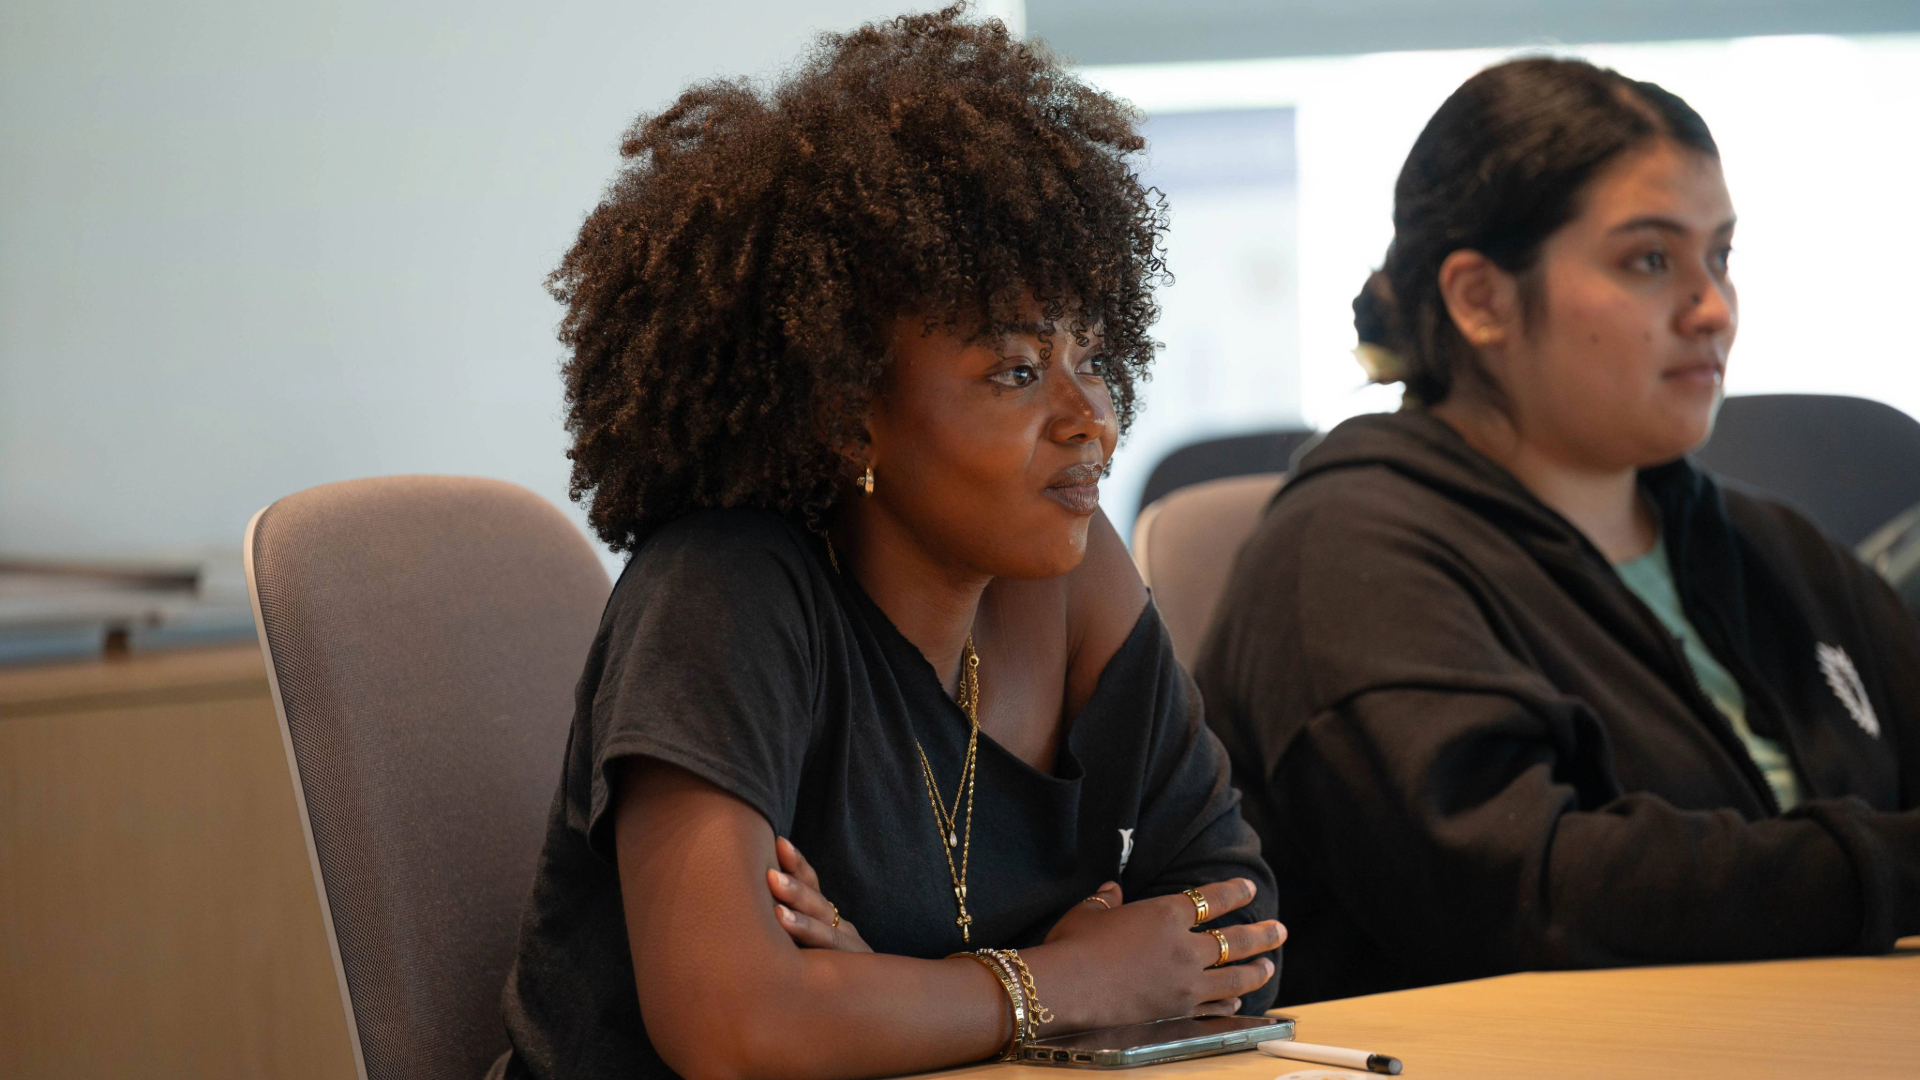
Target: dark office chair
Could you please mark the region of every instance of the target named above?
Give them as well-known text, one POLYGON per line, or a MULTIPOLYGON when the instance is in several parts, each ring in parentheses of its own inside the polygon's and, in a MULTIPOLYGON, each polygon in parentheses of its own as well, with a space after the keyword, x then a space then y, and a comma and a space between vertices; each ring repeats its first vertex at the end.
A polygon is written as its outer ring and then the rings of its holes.
POLYGON ((1206 440, 1184 446, 1171 452, 1156 465, 1146 482, 1139 505, 1144 508, 1178 488, 1211 480, 1253 474, 1290 472, 1293 457, 1317 433, 1309 429, 1278 429, 1271 431, 1206 440))
POLYGON ((499 481, 448 477, 390 477, 326 485, 283 498, 256 514, 245 535, 247 577, 360 1077, 364 1080, 475 1080, 506 1047, 499 1002, 561 764, 572 708, 572 695, 608 591, 608 579, 593 549, 571 521, 533 493, 499 481))
POLYGON ((1866 399, 1837 395, 1776 394, 1729 397, 1723 404, 1711 439, 1694 457, 1707 468, 1795 505, 1841 542, 1853 547, 1905 510, 1920 503, 1920 422, 1890 406, 1866 399))

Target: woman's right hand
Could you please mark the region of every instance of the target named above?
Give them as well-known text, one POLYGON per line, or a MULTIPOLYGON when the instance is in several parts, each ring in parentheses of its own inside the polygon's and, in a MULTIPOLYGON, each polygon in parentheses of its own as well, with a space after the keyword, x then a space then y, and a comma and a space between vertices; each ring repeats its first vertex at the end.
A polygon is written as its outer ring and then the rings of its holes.
MULTIPOLYGON (((1226 937, 1231 962, 1216 968, 1220 941, 1195 921, 1197 906, 1184 892, 1123 904, 1118 885, 1109 882, 1096 894, 1110 909, 1090 900, 1075 906, 1057 923, 1042 946, 1024 951, 1042 999, 1058 1018, 1049 1035, 1193 1014, 1229 1014, 1238 1010, 1241 996, 1259 989, 1274 975, 1274 963, 1263 955, 1286 941, 1286 927, 1274 920, 1218 928, 1226 937)), ((1253 881, 1234 879, 1198 887, 1207 902, 1208 921, 1249 904, 1256 894, 1253 881)))
POLYGON ((779 868, 767 870, 769 890, 776 903, 775 914, 782 928, 795 943, 803 948, 823 948, 851 952, 873 952, 851 921, 842 917, 837 906, 825 897, 816 872, 795 845, 783 836, 774 841, 779 868))

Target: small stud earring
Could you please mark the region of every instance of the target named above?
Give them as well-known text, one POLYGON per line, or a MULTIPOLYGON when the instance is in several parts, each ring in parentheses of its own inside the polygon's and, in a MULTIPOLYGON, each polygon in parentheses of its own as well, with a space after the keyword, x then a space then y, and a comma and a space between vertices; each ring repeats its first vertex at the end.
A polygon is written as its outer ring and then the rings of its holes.
POLYGON ((864 495, 869 496, 873 494, 875 483, 874 473, 870 464, 866 469, 860 482, 864 495))

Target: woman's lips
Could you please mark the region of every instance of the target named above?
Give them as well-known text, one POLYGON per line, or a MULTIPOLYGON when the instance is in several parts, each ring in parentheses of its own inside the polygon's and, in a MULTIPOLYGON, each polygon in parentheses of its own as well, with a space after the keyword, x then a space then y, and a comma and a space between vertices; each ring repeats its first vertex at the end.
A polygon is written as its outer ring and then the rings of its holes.
POLYGON ((1085 463, 1067 467, 1055 476, 1043 493, 1071 512, 1084 516, 1093 514, 1099 505, 1099 482, 1103 469, 1098 463, 1085 463))
POLYGON ((1091 515, 1099 506, 1099 486, 1095 483, 1050 486, 1042 490, 1044 494, 1072 512, 1081 515, 1091 515))
POLYGON ((1661 374, 1666 381, 1690 384, 1708 388, 1717 387, 1722 383, 1724 368, 1721 364, 1708 360, 1685 364, 1668 369, 1661 374))

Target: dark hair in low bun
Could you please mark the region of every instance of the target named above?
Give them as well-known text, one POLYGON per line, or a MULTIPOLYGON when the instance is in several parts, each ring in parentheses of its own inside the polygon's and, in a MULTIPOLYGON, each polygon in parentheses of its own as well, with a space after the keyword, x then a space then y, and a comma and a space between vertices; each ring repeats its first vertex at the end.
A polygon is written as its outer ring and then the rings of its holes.
POLYGON ((1664 137, 1717 159, 1718 149, 1704 120, 1681 98, 1652 83, 1633 80, 1581 60, 1539 57, 1511 61, 1485 69, 1463 83, 1437 110, 1411 149, 1394 188, 1394 235, 1382 269, 1371 276, 1353 304, 1359 341, 1396 353, 1395 369, 1374 375, 1380 381, 1402 381, 1411 397, 1431 405, 1447 397, 1462 366, 1476 363, 1476 355, 1452 323, 1439 288, 1438 271, 1448 255, 1461 248, 1479 251, 1507 272, 1521 274, 1532 268, 1547 237, 1578 215, 1580 194, 1605 164, 1649 140, 1664 137))
POLYGON ((1360 342, 1401 351, 1404 344, 1398 338, 1395 324, 1396 306, 1391 283, 1383 272, 1375 271, 1368 278, 1361 291, 1353 300, 1354 323, 1360 342))

